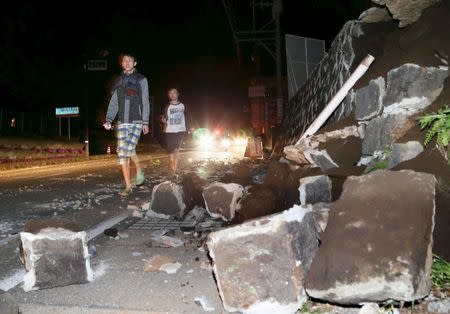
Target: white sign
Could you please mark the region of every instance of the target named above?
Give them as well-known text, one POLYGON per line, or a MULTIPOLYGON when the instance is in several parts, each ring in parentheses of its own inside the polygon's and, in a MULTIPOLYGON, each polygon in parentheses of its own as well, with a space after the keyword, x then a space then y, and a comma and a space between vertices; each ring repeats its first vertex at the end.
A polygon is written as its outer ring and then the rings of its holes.
POLYGON ((90 71, 106 71, 107 69, 107 61, 105 60, 89 60, 87 64, 87 70, 90 71))
POLYGON ((79 107, 62 107, 58 108, 55 108, 55 113, 57 117, 64 117, 75 116, 79 116, 79 107))

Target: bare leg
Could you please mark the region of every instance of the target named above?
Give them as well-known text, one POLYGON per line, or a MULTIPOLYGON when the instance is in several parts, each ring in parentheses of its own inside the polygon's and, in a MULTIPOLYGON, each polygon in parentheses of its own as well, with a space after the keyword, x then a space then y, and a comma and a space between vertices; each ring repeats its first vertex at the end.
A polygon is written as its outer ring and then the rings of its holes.
POLYGON ((179 149, 175 150, 173 154, 174 158, 173 165, 173 172, 176 173, 178 169, 178 150, 179 149))
POLYGON ((141 168, 139 160, 137 155, 136 154, 132 156, 131 159, 133 162, 136 168, 137 173, 142 171, 142 168, 141 168))
POLYGON ((171 169, 174 174, 176 172, 175 159, 175 151, 174 153, 170 153, 169 156, 170 169, 171 169))
POLYGON ((127 162, 121 165, 122 167, 122 171, 126 187, 126 189, 130 189, 131 188, 130 175, 130 166, 129 164, 130 160, 131 159, 127 158, 127 162))

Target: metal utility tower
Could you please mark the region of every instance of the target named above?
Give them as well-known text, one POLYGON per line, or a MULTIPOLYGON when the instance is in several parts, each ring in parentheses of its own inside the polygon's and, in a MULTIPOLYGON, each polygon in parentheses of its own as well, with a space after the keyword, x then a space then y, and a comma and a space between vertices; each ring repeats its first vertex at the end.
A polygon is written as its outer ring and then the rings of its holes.
POLYGON ((240 0, 222 0, 228 19, 235 43, 239 62, 241 62, 242 56, 242 45, 250 43, 254 45, 263 47, 269 55, 273 57, 276 67, 277 93, 277 119, 279 124, 281 122, 283 107, 282 83, 281 68, 281 38, 280 17, 283 11, 282 0, 250 0, 246 1, 240 0))

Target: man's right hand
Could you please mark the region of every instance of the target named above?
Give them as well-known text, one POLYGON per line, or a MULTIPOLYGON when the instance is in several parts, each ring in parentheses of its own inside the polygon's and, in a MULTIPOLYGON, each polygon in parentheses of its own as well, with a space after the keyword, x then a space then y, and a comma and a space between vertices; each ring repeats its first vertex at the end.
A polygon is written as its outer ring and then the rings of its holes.
POLYGON ((112 127, 110 122, 105 122, 103 125, 103 126, 105 129, 106 130, 111 130, 112 127))

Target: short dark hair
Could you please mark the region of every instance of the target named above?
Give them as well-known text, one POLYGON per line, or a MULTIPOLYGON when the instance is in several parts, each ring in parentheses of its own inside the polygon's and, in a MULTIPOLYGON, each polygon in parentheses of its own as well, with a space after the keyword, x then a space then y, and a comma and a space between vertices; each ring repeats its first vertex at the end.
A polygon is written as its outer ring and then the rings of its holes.
POLYGON ((124 57, 128 57, 132 58, 135 62, 137 62, 137 58, 136 55, 130 52, 124 52, 119 55, 119 63, 121 63, 124 57))
POLYGON ((169 88, 168 87, 167 92, 169 92, 173 90, 175 90, 179 96, 180 94, 180 92, 178 87, 173 86, 169 88))

